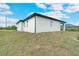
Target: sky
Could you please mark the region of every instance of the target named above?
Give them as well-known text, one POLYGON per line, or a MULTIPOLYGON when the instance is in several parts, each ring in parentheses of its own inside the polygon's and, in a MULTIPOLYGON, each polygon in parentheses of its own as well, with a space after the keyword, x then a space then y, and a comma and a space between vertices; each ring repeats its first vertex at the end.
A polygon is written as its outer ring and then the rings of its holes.
POLYGON ((31 14, 35 12, 36 13, 38 13, 46 15, 50 17, 65 21, 65 22, 73 24, 78 26, 79 24, 79 4, 77 3, 0 3, 0 26, 5 26, 5 19, 7 19, 7 23, 8 25, 12 25, 16 24, 16 22, 20 20, 24 20, 26 18, 31 14))

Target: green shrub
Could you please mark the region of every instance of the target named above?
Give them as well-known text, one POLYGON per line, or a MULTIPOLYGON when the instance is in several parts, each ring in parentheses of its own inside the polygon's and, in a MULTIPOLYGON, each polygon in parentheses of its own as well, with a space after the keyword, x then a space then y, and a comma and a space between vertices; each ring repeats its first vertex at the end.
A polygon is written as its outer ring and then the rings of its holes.
POLYGON ((66 28, 67 31, 79 31, 79 28, 66 28))
POLYGON ((1 27, 0 26, 0 30, 16 30, 17 28, 14 24, 13 26, 1 27))

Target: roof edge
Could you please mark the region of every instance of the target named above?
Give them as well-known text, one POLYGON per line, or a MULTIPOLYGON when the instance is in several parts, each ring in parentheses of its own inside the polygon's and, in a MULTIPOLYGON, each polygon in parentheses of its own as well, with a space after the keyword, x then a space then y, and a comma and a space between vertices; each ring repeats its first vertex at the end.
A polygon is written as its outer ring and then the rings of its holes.
POLYGON ((66 23, 65 21, 59 20, 55 18, 52 18, 52 17, 41 14, 37 13, 33 13, 36 15, 37 15, 47 18, 57 21, 63 22, 66 23))
POLYGON ((36 16, 41 16, 47 18, 57 21, 61 22, 66 23, 65 21, 59 20, 55 18, 50 17, 42 14, 36 13, 34 13, 28 16, 28 17, 23 20, 19 20, 16 24, 20 23, 18 22, 23 22, 31 18, 33 18, 31 17, 38 15, 36 16))
POLYGON ((24 20, 20 20, 15 24, 18 24, 20 22, 24 22, 24 20))

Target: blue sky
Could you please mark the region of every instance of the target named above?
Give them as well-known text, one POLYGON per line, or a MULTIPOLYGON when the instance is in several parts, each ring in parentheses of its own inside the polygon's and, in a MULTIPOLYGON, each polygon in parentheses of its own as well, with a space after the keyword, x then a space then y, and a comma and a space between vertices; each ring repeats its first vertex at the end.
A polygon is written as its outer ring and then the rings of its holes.
POLYGON ((77 4, 73 3, 11 3, 1 4, 0 2, 0 22, 1 24, 5 24, 5 19, 4 21, 6 14, 7 16, 8 22, 6 23, 10 24, 14 24, 19 20, 23 20, 24 19, 30 14, 34 12, 40 13, 51 17, 59 19, 65 21, 69 23, 71 23, 75 25, 79 25, 79 4, 75 3, 77 4))
POLYGON ((13 4, 7 4, 9 5, 13 8, 10 9, 14 12, 13 16, 10 17, 12 17, 19 18, 17 19, 22 19, 26 18, 29 13, 34 12, 44 12, 44 10, 39 8, 33 3, 25 3, 27 4, 21 3, 17 3, 19 4, 15 3, 13 4))

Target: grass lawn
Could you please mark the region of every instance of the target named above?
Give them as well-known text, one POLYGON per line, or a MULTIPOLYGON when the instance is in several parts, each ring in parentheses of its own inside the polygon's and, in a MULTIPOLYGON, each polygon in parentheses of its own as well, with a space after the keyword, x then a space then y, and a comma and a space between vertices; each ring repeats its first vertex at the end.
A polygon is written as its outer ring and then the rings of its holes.
POLYGON ((75 28, 66 28, 67 31, 79 31, 79 27, 75 28))
POLYGON ((44 56, 49 56, 49 55, 51 56, 54 55, 52 56, 57 55, 55 56, 64 55, 68 55, 66 56, 71 55, 75 55, 75 56, 79 55, 79 32, 67 32, 69 31, 65 32, 53 32, 49 33, 51 32, 47 33, 40 33, 36 34, 28 33, 21 32, 11 31, 0 31, 0 55, 7 56, 5 55, 12 56, 10 55, 15 56, 20 56, 24 55, 26 56, 31 55, 29 56, 33 55, 31 56, 37 56, 35 55, 41 56, 39 55, 43 56, 46 55, 44 56))

